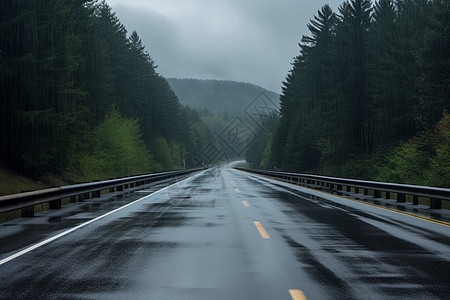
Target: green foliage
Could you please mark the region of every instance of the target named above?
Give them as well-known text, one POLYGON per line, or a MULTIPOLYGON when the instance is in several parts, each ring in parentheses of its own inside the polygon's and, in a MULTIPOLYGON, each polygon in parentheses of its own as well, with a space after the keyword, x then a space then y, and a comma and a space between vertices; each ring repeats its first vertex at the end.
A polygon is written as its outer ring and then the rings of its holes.
POLYGON ((271 164, 270 159, 272 151, 273 139, 273 134, 271 134, 268 138, 267 143, 266 141, 266 146, 262 154, 262 160, 261 158, 260 168, 265 169, 269 169, 272 167, 271 164))
POLYGON ((15 174, 3 168, 0 168, 0 196, 5 195, 19 193, 25 191, 29 191, 44 188, 46 187, 36 181, 15 174))
POLYGON ((450 116, 448 113, 444 113, 441 121, 437 124, 435 132, 436 136, 436 143, 434 148, 435 152, 435 156, 431 158, 430 167, 430 173, 429 184, 441 186, 446 187, 450 187, 450 116))
POLYGON ((264 123, 264 130, 263 135, 259 136, 258 140, 250 145, 246 153, 246 159, 250 166, 254 168, 270 168, 274 167, 271 160, 273 145, 273 137, 276 129, 279 123, 279 118, 276 112, 271 112, 267 117, 264 123))
POLYGON ((181 169, 182 165, 183 152, 179 144, 173 141, 168 141, 163 137, 158 137, 155 142, 154 153, 157 160, 162 166, 163 170, 172 170, 181 169))
MULTIPOLYGON (((449 111, 450 100, 448 90, 450 60, 448 26, 450 3, 443 0, 379 0, 373 4, 367 0, 350 0, 343 3, 336 14, 326 5, 320 9, 308 25, 311 35, 301 37, 300 54, 293 60, 292 67, 285 80, 281 97, 281 119, 271 140, 272 146, 271 156, 265 166, 300 172, 310 172, 328 175, 409 183, 448 186, 448 148, 446 114, 433 135, 432 130, 444 111, 449 111)), ((254 146, 253 149, 265 149, 270 140, 259 140, 263 145, 254 146)))
POLYGON ((92 133, 89 142, 89 150, 80 160, 80 173, 75 179, 79 181, 91 181, 147 173, 162 170, 161 165, 155 162, 153 156, 141 138, 142 136, 139 127, 139 122, 135 119, 128 119, 121 115, 115 107, 107 114, 105 119, 92 133))
POLYGON ((386 166, 383 168, 378 176, 378 180, 385 181, 412 184, 423 184, 424 180, 424 175, 427 169, 427 157, 426 152, 423 151, 415 140, 410 140, 394 148, 388 156, 386 166))
POLYGON ((412 139, 393 149, 388 158, 386 167, 382 170, 378 176, 381 179, 386 179, 383 181, 388 181, 411 184, 419 184, 424 185, 427 183, 426 178, 428 171, 429 156, 427 152, 423 150, 416 140, 412 139))
POLYGON ((63 173, 73 162, 73 156, 80 150, 81 142, 78 138, 78 134, 87 130, 87 124, 79 119, 80 113, 57 113, 53 109, 34 111, 28 111, 20 113, 18 117, 23 129, 24 139, 22 143, 24 147, 21 152, 22 162, 26 171, 29 176, 42 176, 49 172, 58 173, 63 173))
POLYGON ((180 167, 185 152, 192 153, 190 140, 198 132, 189 130, 196 112, 182 106, 166 80, 156 72, 156 65, 136 32, 127 35, 127 30, 104 0, 86 1, 58 0, 0 0, 0 78, 2 85, 0 92, 0 163, 19 174, 40 178, 49 172, 83 180, 88 180, 161 169, 161 165, 153 161, 144 148, 154 144, 158 136, 163 138, 169 143, 170 161, 161 153, 165 168, 180 167), (136 151, 141 151, 143 160, 138 167, 136 151), (79 174, 70 174, 74 170, 82 170, 79 174), (107 111, 112 105, 116 107, 112 112, 107 111), (94 128, 95 135, 90 132, 90 128, 94 128))
POLYGON ((412 184, 428 185, 446 187, 450 187, 450 118, 448 114, 444 113, 442 118, 435 127, 435 132, 422 132, 410 140, 402 143, 390 151, 387 155, 378 175, 373 176, 379 180, 412 184))

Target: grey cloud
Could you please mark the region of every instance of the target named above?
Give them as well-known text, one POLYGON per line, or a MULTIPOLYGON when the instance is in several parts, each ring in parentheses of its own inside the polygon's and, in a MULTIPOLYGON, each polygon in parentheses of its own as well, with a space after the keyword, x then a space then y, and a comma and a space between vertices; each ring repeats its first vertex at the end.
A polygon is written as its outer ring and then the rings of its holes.
MULTIPOLYGON (((327 1, 311 0, 283 0, 279 1, 267 0, 207 0, 191 0, 189 8, 185 13, 178 11, 173 15, 166 15, 151 8, 148 1, 140 6, 135 2, 133 6, 125 1, 116 0, 119 4, 114 4, 113 9, 129 31, 136 30, 141 37, 147 49, 159 67, 158 71, 165 77, 223 79, 249 82, 260 85, 275 92, 281 92, 281 84, 290 68, 293 57, 299 54, 298 43, 302 35, 307 33, 306 25, 321 6, 327 1)), ((328 1, 335 8, 341 1, 328 1)), ((174 4, 182 2, 172 1, 170 9, 178 9, 174 4)))

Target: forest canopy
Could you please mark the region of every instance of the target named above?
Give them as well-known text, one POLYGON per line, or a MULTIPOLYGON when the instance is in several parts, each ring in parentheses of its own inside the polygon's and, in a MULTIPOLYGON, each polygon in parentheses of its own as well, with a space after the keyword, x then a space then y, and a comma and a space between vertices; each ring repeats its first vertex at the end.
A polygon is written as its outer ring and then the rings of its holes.
POLYGON ((450 2, 446 0, 381 0, 374 2, 367 0, 353 0, 343 2, 335 13, 328 5, 323 6, 307 25, 310 34, 301 38, 299 54, 294 60, 282 88, 280 118, 278 123, 270 128, 266 136, 253 146, 247 154, 247 159, 253 166, 298 172, 427 185, 450 186, 449 118, 450 100, 450 36, 449 32, 450 2))
POLYGON ((181 105, 178 98, 165 79, 156 71, 157 67, 135 31, 129 33, 105 1, 61 0, 1 0, 0 5, 0 77, 2 85, 0 91, 0 165, 25 176, 38 178, 47 173, 59 174, 69 181, 95 180, 141 173, 195 166, 194 155, 208 142, 191 135, 206 136, 205 128, 195 124, 201 121, 195 111, 181 105))

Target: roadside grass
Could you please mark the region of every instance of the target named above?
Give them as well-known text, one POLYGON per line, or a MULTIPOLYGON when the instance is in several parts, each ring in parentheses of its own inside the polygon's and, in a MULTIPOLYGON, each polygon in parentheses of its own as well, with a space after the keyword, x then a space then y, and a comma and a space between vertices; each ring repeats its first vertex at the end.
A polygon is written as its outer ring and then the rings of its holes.
MULTIPOLYGON (((55 175, 49 175, 42 177, 40 181, 24 177, 14 173, 4 168, 0 168, 0 196, 15 194, 23 192, 38 190, 43 189, 54 186, 59 186, 69 184, 64 180, 55 175)), ((21 210, 12 211, 0 214, 0 223, 1 223, 21 217, 21 210)), ((42 204, 40 205, 35 205, 35 213, 48 209, 48 204, 42 204)))
POLYGON ((0 168, 0 196, 11 194, 19 193, 21 192, 42 189, 47 188, 44 184, 38 181, 23 177, 13 173, 3 168, 0 168))

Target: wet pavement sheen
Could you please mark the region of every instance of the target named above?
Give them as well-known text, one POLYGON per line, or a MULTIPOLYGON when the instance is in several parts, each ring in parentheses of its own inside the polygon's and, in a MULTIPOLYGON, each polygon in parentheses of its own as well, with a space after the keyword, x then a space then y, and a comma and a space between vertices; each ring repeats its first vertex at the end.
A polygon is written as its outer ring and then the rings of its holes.
POLYGON ((0 261, 32 244, 80 224, 135 200, 141 200, 45 245, 0 265, 0 299, 290 299, 289 289, 299 289, 310 299, 448 299, 450 292, 450 227, 328 195, 325 197, 302 188, 289 186, 238 171, 225 164, 197 174, 162 191, 152 195, 160 186, 155 186, 123 195, 82 204, 70 205, 57 212, 48 212, 31 219, 20 219, 0 226, 0 261), (270 238, 264 238, 253 222, 259 222, 270 238))

